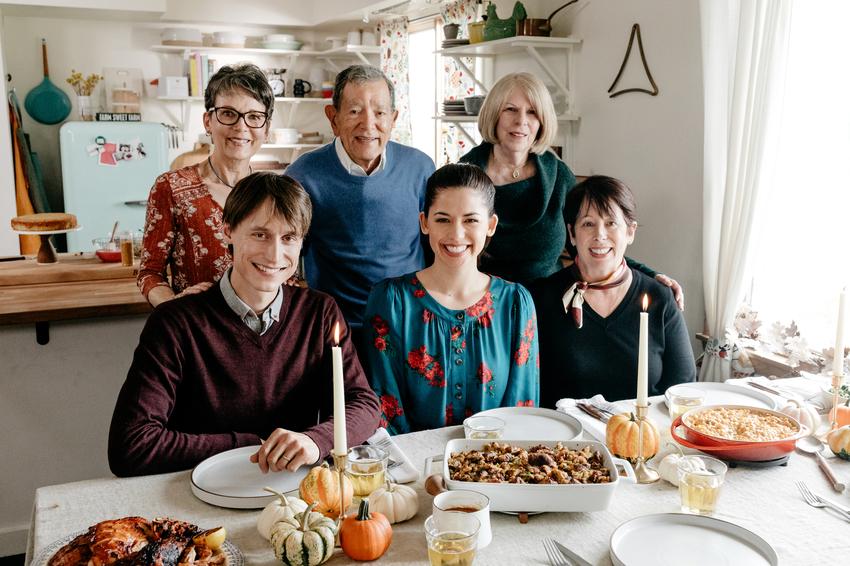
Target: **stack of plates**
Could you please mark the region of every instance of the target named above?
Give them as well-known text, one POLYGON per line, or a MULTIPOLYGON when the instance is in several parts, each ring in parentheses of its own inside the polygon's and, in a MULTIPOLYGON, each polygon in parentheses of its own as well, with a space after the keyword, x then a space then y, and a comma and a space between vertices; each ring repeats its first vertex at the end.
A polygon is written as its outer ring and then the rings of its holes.
POLYGON ((443 41, 442 46, 444 49, 459 46, 465 45, 469 45, 469 39, 447 39, 443 41))
POLYGON ((258 42, 259 47, 263 49, 288 50, 296 51, 301 49, 303 42, 299 41, 268 41, 262 40, 258 42))
POLYGON ((458 116, 463 115, 463 116, 467 115, 465 110, 464 101, 462 100, 444 100, 443 105, 443 114, 449 116, 456 115, 458 116))

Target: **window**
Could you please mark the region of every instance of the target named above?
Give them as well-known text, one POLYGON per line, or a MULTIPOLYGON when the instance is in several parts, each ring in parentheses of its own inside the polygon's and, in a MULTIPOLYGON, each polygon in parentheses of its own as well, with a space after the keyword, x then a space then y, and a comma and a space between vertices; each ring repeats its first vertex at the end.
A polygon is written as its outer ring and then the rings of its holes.
POLYGON ((437 24, 440 18, 431 18, 412 23, 409 27, 410 108, 412 135, 412 145, 427 154, 436 162, 437 148, 436 122, 433 118, 436 114, 437 86, 437 66, 434 51, 437 47, 438 35, 437 24))
POLYGON ((796 321, 800 333, 814 350, 832 347, 835 341, 839 292, 845 284, 850 291, 850 139, 850 75, 846 72, 850 57, 850 44, 844 35, 850 18, 850 3, 843 0, 822 0, 818 2, 796 2, 793 8, 785 95, 774 189, 760 232, 761 240, 751 294, 751 303, 765 326, 779 320, 785 324, 796 321))

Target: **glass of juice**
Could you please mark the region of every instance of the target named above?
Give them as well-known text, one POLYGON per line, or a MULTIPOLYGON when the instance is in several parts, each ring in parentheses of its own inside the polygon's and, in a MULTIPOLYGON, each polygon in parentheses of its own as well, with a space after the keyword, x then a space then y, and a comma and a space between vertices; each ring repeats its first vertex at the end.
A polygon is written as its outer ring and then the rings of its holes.
POLYGON ((466 439, 501 439, 506 425, 505 421, 494 417, 486 416, 472 416, 465 419, 463 423, 466 439))
POLYGON ((368 496, 376 489, 385 484, 386 470, 389 454, 385 449, 375 446, 363 445, 351 448, 346 466, 346 474, 352 483, 354 496, 359 499, 368 496))
POLYGON ((678 385, 669 388, 667 392, 667 402, 669 409, 669 413, 671 420, 675 420, 679 416, 689 410, 702 405, 705 399, 706 393, 703 389, 685 385, 678 385))
POLYGON ((710 456, 694 456, 681 457, 677 462, 681 503, 681 509, 683 513, 707 516, 713 516, 716 511, 717 504, 728 467, 721 461, 710 456))
POLYGON ((429 558, 431 566, 471 566, 477 544, 480 521, 472 514, 456 511, 447 511, 437 515, 432 515, 425 521, 425 527, 429 558))

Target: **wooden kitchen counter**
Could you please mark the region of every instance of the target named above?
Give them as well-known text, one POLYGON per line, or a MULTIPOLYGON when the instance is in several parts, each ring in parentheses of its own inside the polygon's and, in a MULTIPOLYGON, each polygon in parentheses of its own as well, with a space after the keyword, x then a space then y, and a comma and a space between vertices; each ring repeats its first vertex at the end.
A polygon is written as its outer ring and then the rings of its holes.
POLYGON ((0 263, 0 325, 15 324, 146 313, 152 310, 136 285, 136 272, 138 268, 138 259, 134 267, 124 267, 119 263, 104 263, 91 252, 80 254, 60 253, 58 264, 38 265, 33 255, 24 260, 0 263))

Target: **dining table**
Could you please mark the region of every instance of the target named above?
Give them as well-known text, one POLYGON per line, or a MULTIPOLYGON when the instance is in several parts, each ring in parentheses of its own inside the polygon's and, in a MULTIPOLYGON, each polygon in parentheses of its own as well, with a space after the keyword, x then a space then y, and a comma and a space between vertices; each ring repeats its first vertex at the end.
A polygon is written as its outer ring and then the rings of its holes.
MULTIPOLYGON (((245 564, 262 566, 279 564, 268 542, 256 530, 261 509, 231 509, 204 503, 193 494, 190 484, 191 470, 172 473, 128 478, 110 477, 39 488, 36 492, 27 549, 27 566, 52 543, 104 520, 128 516, 165 517, 191 522, 203 528, 226 527, 227 539, 241 551, 245 564)), ((850 521, 832 510, 812 507, 805 502, 794 482, 804 481, 812 491, 850 508, 850 494, 835 492, 812 455, 792 451, 786 465, 769 467, 737 466, 728 470, 714 518, 745 528, 773 546, 781 564, 846 564, 850 521)), ((491 512, 492 543, 475 553, 474 565, 549 565, 542 539, 554 538, 593 565, 611 565, 610 540, 618 526, 642 516, 681 513, 679 488, 663 480, 648 484, 619 483, 607 510, 591 512, 549 512, 529 515, 526 523, 521 523, 516 515, 491 512)), ((463 426, 454 426, 392 437, 397 445, 422 474, 418 480, 407 484, 418 492, 419 511, 412 519, 392 525, 392 542, 387 552, 373 563, 382 565, 427 564, 429 560, 423 523, 431 513, 433 497, 424 490, 426 475, 440 472, 440 463, 434 463, 432 470, 422 470, 427 457, 441 455, 448 440, 464 437, 463 426)), ((652 397, 648 415, 659 427, 661 440, 659 453, 647 463, 655 469, 662 458, 676 451, 670 433, 671 420, 661 397, 652 397)), ((850 485, 850 464, 825 451, 840 481, 850 485)), ((357 563, 337 548, 327 563, 331 566, 357 563)), ((626 413, 633 404, 623 401, 616 405, 626 413)), ((675 541, 658 537, 657 545, 668 545, 675 541)), ((687 550, 675 564, 688 564, 687 550)), ((694 454, 695 450, 684 448, 684 454, 694 454)), ((584 439, 591 439, 585 428, 584 439)), ((704 552, 693 547, 692 553, 704 552)))

